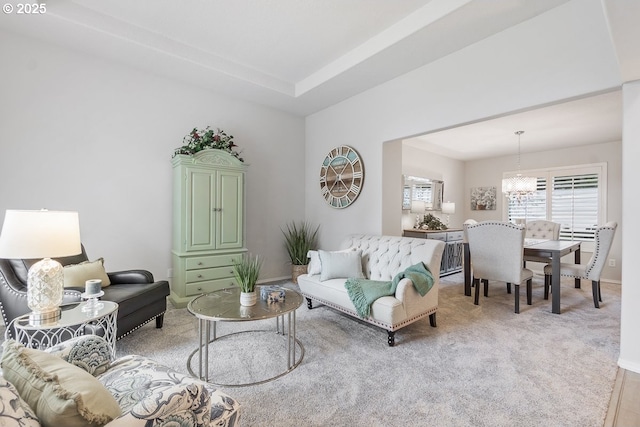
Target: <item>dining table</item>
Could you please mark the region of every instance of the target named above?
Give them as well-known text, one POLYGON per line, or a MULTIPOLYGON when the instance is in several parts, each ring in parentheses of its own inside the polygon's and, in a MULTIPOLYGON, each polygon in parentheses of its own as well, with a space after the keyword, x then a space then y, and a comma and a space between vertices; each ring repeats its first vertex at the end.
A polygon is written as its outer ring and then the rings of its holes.
MULTIPOLYGON (((561 284, 560 271, 561 258, 569 254, 574 253, 574 262, 580 265, 580 251, 581 241, 576 241, 533 239, 526 238, 524 244, 524 256, 533 256, 541 258, 548 258, 552 267, 551 287, 552 299, 552 313, 559 314, 561 313, 560 305, 561 301, 560 282, 561 284)), ((464 263, 463 263, 465 295, 471 296, 471 284, 472 280, 471 273, 471 257, 468 242, 464 242, 464 263)), ((580 279, 575 278, 575 287, 580 288, 580 279)))

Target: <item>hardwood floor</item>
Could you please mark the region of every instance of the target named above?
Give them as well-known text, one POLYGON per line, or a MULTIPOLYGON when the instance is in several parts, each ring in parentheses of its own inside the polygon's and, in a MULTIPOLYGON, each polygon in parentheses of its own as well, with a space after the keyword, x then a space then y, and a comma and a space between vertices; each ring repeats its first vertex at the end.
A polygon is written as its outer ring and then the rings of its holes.
POLYGON ((605 427, 633 427, 640 426, 640 406, 638 403, 640 400, 640 374, 619 368, 607 414, 604 424, 605 427))

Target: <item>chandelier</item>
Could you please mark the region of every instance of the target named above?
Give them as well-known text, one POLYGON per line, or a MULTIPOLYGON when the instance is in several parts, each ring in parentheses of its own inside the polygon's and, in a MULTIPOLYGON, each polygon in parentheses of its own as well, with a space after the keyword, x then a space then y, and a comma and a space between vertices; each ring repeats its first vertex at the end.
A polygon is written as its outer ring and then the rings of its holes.
POLYGON ((502 191, 505 196, 511 200, 519 203, 531 196, 537 189, 537 177, 529 177, 523 176, 520 172, 520 139, 524 131, 516 131, 515 133, 518 137, 518 171, 516 175, 502 180, 502 191))

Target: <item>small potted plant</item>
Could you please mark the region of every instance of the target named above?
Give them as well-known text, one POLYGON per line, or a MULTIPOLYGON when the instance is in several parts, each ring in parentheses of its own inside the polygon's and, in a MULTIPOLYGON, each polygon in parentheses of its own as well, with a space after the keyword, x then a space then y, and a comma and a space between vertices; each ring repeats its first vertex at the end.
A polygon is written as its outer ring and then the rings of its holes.
POLYGON ((308 259, 307 255, 309 251, 316 248, 317 242, 317 235, 319 230, 319 226, 313 228, 311 224, 304 222, 297 223, 294 221, 286 225, 286 230, 281 230, 285 237, 285 245, 292 264, 292 280, 296 285, 298 276, 307 272, 308 259))
POLYGON ((258 256, 254 257, 250 254, 247 255, 235 260, 233 265, 235 278, 241 290, 240 301, 241 305, 246 306, 254 306, 257 300, 257 295, 255 290, 255 286, 258 279, 262 264, 262 260, 258 256))

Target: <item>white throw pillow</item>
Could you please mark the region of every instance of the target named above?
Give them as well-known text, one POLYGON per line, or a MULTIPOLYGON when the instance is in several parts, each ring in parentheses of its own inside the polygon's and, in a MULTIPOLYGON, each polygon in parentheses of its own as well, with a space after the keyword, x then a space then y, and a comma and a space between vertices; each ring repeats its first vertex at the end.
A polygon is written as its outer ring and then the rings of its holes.
POLYGON ((319 250, 318 252, 321 265, 320 280, 323 281, 335 278, 363 278, 361 255, 362 257, 362 250, 332 251, 334 252, 319 250))
POLYGON ((100 279, 102 282, 102 288, 106 287, 110 285, 110 281, 103 264, 105 259, 99 258, 94 262, 86 261, 79 264, 67 265, 63 267, 64 277, 64 287, 84 287, 87 280, 94 279, 100 279))
POLYGON ((319 256, 318 251, 314 250, 309 250, 307 256, 309 258, 309 262, 307 268, 307 274, 312 275, 317 275, 321 273, 321 265, 319 256))

